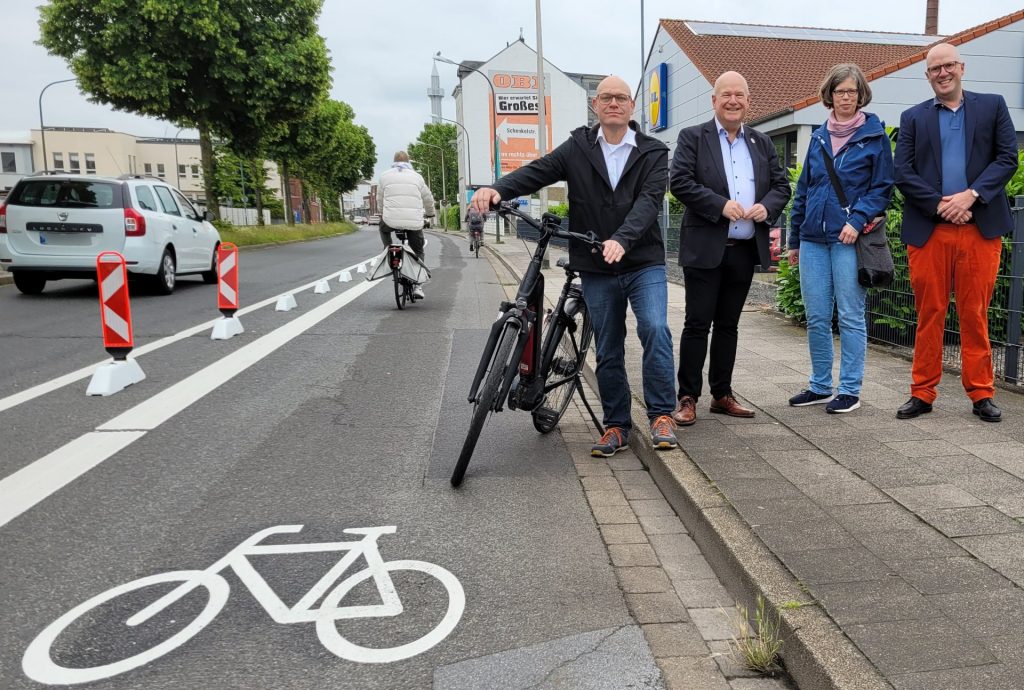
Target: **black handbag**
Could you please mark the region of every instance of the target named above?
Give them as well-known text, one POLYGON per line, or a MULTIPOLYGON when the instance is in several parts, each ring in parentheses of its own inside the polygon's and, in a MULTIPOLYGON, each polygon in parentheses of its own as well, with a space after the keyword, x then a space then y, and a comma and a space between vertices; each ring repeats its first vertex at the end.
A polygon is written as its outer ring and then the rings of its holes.
MULTIPOLYGON (((886 233, 886 216, 882 214, 870 222, 860 234, 856 243, 858 282, 861 286, 868 288, 882 288, 891 285, 894 275, 894 264, 886 233)), ((823 159, 833 187, 842 207, 849 216, 850 208, 846 196, 836 174, 833 162, 827 152, 823 152, 823 159)))

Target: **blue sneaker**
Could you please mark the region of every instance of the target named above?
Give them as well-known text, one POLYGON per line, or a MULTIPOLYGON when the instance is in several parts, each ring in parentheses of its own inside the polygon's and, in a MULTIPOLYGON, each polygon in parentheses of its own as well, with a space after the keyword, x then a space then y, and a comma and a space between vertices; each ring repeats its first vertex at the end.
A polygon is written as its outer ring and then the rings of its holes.
POLYGON ((830 414, 838 414, 852 412, 860 407, 859 397, 845 394, 839 394, 831 401, 826 405, 826 412, 830 414))
POLYGON ((608 427, 598 442, 592 446, 591 457, 610 457, 619 451, 627 448, 628 432, 622 429, 615 427, 608 427))
POLYGON ((809 389, 806 389, 793 396, 789 400, 789 405, 798 407, 824 403, 828 402, 833 398, 832 394, 822 394, 813 392, 809 389))
POLYGON ((676 425, 671 416, 667 415, 662 415, 651 421, 651 433, 653 446, 657 449, 671 449, 678 447, 678 441, 675 435, 676 425))

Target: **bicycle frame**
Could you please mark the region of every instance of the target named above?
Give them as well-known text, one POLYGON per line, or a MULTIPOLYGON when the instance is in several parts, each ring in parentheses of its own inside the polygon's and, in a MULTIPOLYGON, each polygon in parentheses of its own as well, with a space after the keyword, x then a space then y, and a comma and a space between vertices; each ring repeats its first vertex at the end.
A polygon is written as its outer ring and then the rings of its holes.
MULTIPOLYGON (((396 526, 344 529, 344 533, 365 535, 361 540, 348 542, 295 543, 289 544, 260 544, 266 537, 276 534, 298 533, 303 529, 303 525, 281 525, 262 530, 252 535, 219 560, 202 572, 207 575, 216 576, 224 569, 230 567, 275 622, 285 624, 312 622, 325 618, 335 620, 356 618, 394 616, 402 613, 403 607, 377 547, 377 541, 381 535, 396 533, 396 526), (247 557, 257 555, 334 552, 347 551, 346 555, 337 563, 292 607, 288 607, 250 563, 247 557), (382 598, 382 604, 340 607, 329 610, 313 607, 344 573, 353 565, 360 555, 364 556, 382 598)), ((201 585, 198 579, 183 583, 125 621, 130 627, 144 622, 201 585)), ((358 570, 336 586, 342 587, 349 580, 358 575, 358 570)))

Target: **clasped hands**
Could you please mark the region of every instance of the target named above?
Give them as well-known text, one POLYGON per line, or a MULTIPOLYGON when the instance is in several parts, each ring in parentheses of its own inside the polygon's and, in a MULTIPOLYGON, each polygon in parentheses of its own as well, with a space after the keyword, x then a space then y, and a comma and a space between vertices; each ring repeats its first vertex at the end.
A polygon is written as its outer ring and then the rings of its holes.
POLYGON ((960 224, 969 223, 973 215, 970 209, 977 200, 969 189, 955 194, 943 196, 937 208, 937 214, 949 223, 960 224))
POLYGON ((722 216, 733 222, 743 219, 753 220, 755 222, 763 222, 767 219, 768 215, 767 209, 760 203, 755 203, 748 209, 744 209, 740 203, 734 200, 728 200, 725 205, 722 211, 722 216))

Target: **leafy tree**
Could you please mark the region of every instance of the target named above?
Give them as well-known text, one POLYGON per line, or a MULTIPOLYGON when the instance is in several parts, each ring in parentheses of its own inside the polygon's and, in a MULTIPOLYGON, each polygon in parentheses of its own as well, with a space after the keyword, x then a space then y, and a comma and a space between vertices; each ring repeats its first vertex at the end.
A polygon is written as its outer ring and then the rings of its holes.
POLYGON ((433 195, 439 202, 443 199, 449 204, 458 204, 458 152, 453 143, 457 136, 456 125, 443 123, 429 123, 424 126, 416 141, 408 145, 408 152, 411 158, 430 168, 429 185, 433 195), (443 152, 444 173, 442 179, 442 154, 443 152))
POLYGON ((283 217, 281 203, 276 199, 274 190, 267 187, 268 177, 263 157, 249 158, 241 156, 224 145, 215 145, 216 164, 213 185, 214 195, 217 200, 226 200, 230 205, 238 207, 255 207, 257 211, 257 225, 263 225, 263 207, 269 208, 273 217, 283 217))
POLYGON ((51 53, 66 59, 82 90, 93 100, 124 110, 165 119, 180 126, 199 129, 208 204, 215 213, 213 136, 229 141, 233 149, 250 157, 258 154, 260 143, 275 125, 298 119, 329 85, 329 62, 324 42, 315 27, 324 0, 50 0, 40 8, 41 44, 51 53))

